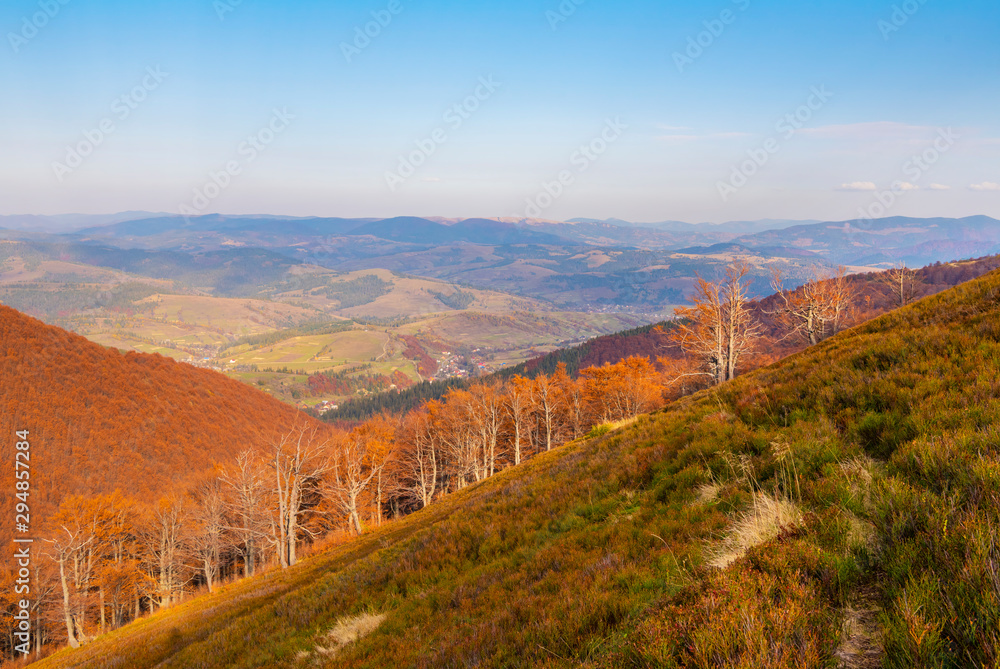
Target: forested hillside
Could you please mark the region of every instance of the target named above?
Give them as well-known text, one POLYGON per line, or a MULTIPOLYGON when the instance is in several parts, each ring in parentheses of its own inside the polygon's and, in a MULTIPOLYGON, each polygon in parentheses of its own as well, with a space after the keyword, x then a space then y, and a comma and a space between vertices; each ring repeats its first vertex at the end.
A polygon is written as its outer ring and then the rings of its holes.
MULTIPOLYGON (((0 305, 0 435, 11 435, 18 430, 30 430, 33 444, 33 471, 40 513, 67 495, 125 490, 139 498, 162 494, 229 457, 248 444, 270 436, 280 425, 294 421, 299 412, 237 381, 156 355, 122 354, 0 305)), ((12 442, 6 436, 1 445, 12 458, 12 442)))
MULTIPOLYGON (((76 578, 115 600, 108 608, 115 621, 127 619, 170 595, 154 584, 162 570, 160 541, 165 535, 156 528, 188 494, 220 465, 231 465, 238 452, 248 448, 264 448, 281 430, 311 421, 293 408, 235 380, 156 355, 119 353, 0 305, 0 454, 8 464, 0 478, 8 493, 0 496, 0 535, 34 538, 35 593, 36 616, 56 616, 39 624, 37 638, 52 640, 61 623, 55 601, 54 548, 75 525, 98 521, 92 513, 114 521, 118 538, 103 546, 116 558, 104 564, 94 544, 76 557, 86 560, 87 572, 75 569, 76 578), (14 534, 15 506, 25 504, 28 529, 14 534), (15 471, 15 453, 29 453, 15 471), (18 442, 30 444, 30 448, 16 448, 18 442), (27 493, 16 498, 15 489, 27 493), (44 539, 57 540, 51 547, 44 539)), ((10 624, 10 601, 15 589, 4 587, 0 602, 5 626, 10 624)), ((0 578, 7 579, 13 554, 6 551, 0 561, 0 578)), ((196 531, 191 518, 183 531, 196 531)))

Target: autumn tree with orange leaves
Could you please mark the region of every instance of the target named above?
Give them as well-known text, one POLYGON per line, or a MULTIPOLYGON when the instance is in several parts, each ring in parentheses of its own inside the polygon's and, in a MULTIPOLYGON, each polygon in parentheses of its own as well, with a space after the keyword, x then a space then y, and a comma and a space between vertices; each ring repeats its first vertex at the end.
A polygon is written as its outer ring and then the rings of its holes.
POLYGON ((591 368, 581 371, 583 394, 590 409, 590 414, 594 422, 609 423, 630 419, 654 409, 661 402, 662 388, 657 381, 658 375, 654 367, 647 358, 634 356, 618 363, 591 368))
POLYGON ((365 496, 373 482, 380 476, 391 455, 393 435, 385 421, 371 421, 356 428, 334 445, 327 474, 323 479, 321 491, 334 502, 347 519, 353 533, 360 534, 365 530, 361 515, 365 496))

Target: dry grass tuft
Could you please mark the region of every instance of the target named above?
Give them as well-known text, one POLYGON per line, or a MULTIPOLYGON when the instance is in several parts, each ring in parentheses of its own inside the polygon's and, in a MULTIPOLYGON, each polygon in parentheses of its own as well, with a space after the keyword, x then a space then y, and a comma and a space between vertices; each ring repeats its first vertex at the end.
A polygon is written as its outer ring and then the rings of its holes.
POLYGON ((874 525, 867 521, 860 519, 853 514, 847 513, 849 525, 847 539, 847 546, 854 551, 862 548, 873 549, 877 541, 877 531, 874 525))
POLYGON ((721 490, 721 486, 714 483, 708 483, 698 486, 695 490, 697 496, 696 503, 702 505, 706 505, 716 500, 721 490))
POLYGON ((315 649, 317 653, 327 657, 333 657, 345 646, 366 636, 374 631, 386 618, 385 614, 362 613, 356 616, 347 616, 338 620, 325 636, 326 643, 332 642, 331 646, 317 645, 315 649))
POLYGON ((798 506, 790 501, 776 499, 768 495, 760 494, 755 497, 753 507, 736 521, 731 532, 711 554, 708 564, 715 567, 724 568, 744 555, 748 549, 760 545, 777 537, 782 529, 798 526, 802 520, 802 514, 798 506))
POLYGON ((617 421, 605 423, 610 429, 611 431, 615 431, 629 426, 635 424, 639 420, 640 416, 635 416, 633 417, 627 418, 617 421))

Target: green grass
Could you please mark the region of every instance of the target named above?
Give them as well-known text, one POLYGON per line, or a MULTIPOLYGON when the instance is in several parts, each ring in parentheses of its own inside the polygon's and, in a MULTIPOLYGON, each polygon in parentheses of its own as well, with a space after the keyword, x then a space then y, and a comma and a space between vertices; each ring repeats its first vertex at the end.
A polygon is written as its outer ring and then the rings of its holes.
POLYGON ((561 447, 358 539, 307 560, 296 568, 240 583, 118 631, 76 652, 63 652, 40 663, 40 667, 519 667, 835 667, 848 609, 872 602, 882 610, 866 634, 883 649, 883 667, 993 667, 1000 661, 1000 548, 996 539, 1000 517, 1000 273, 996 273, 871 322, 770 367, 679 402, 630 426, 561 447), (761 495, 796 503, 802 520, 745 549, 725 570, 706 566, 718 547, 732 541, 735 522, 755 512, 761 495), (337 621, 368 611, 386 615, 379 627, 324 662, 312 652, 337 621))
POLYGON ((284 367, 309 372, 322 371, 338 367, 346 360, 350 362, 367 362, 382 355, 388 335, 380 331, 351 330, 328 335, 319 335, 296 337, 265 347, 232 355, 239 364, 255 364, 261 367, 284 367))

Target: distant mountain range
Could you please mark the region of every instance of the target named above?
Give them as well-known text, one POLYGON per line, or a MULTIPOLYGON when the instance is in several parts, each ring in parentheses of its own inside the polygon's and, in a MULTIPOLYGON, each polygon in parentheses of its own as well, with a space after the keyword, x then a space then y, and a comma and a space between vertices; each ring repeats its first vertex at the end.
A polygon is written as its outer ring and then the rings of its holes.
POLYGON ((915 266, 1000 253, 1000 221, 986 216, 928 219, 897 217, 876 220, 831 222, 775 220, 693 224, 675 221, 641 224, 615 219, 575 219, 564 222, 540 219, 486 218, 456 219, 409 217, 379 218, 341 218, 210 215, 195 217, 130 212, 103 217, 0 217, 0 236, 52 244, 68 244, 123 249, 196 255, 230 250, 240 259, 251 249, 263 249, 286 258, 341 271, 383 269, 538 298, 569 309, 600 307, 654 307, 683 301, 696 275, 713 277, 736 256, 747 258, 760 269, 755 290, 767 290, 766 265, 782 266, 792 281, 810 275, 816 266, 845 265, 859 270, 883 268, 900 262, 915 266))
POLYGON ((49 216, 35 215, 14 215, 0 216, 0 229, 17 230, 42 233, 63 233, 72 232, 87 227, 110 225, 118 222, 130 220, 148 219, 155 216, 165 216, 169 214, 158 214, 140 211, 138 212, 123 212, 115 214, 103 215, 70 214, 49 216))

